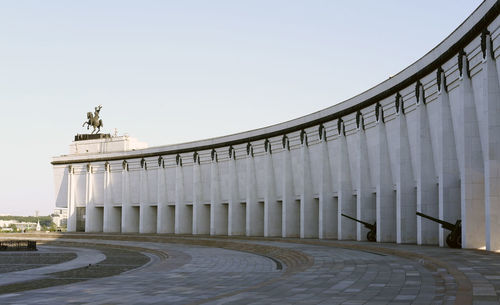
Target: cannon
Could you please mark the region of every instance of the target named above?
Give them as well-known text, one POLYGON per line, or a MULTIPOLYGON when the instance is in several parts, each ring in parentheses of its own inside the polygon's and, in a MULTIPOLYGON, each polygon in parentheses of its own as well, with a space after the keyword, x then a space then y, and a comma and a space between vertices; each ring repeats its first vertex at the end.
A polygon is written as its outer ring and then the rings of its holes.
POLYGON ((447 245, 451 248, 460 248, 462 247, 461 236, 461 220, 457 220, 455 224, 450 223, 430 216, 416 211, 416 215, 426 218, 430 220, 438 223, 441 224, 442 228, 452 231, 447 235, 446 240, 447 245))
POLYGON ((376 223, 372 224, 357 219, 349 216, 345 214, 341 213, 341 215, 345 217, 360 223, 364 225, 365 228, 369 229, 369 231, 367 234, 367 240, 372 242, 376 242, 376 223))

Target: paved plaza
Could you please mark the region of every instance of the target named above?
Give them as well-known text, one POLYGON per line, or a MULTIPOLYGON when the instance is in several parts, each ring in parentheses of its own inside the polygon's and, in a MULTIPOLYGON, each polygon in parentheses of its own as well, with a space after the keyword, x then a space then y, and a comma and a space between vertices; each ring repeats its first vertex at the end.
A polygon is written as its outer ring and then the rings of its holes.
MULTIPOLYGON (((149 257, 149 263, 114 276, 86 280, 76 283, 39 289, 0 294, 0 304, 278 304, 500 304, 500 254, 475 250, 461 250, 433 247, 373 243, 286 239, 251 239, 153 235, 64 234, 60 235, 35 236, 41 242, 51 241, 51 249, 77 253, 75 259, 58 264, 23 271, 26 281, 30 280, 28 274, 37 279, 42 276, 51 278, 51 271, 76 268, 89 262, 98 265, 105 262, 99 246, 134 249, 149 257)), ((12 273, 2 273, 0 286, 10 279, 15 280, 12 273)), ((42 246, 43 251, 50 251, 49 247, 42 246)))

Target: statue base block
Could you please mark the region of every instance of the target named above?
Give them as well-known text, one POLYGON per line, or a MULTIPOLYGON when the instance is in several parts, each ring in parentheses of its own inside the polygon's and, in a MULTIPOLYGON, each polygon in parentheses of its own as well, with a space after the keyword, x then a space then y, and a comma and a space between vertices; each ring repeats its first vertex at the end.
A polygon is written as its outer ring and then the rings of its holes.
POLYGON ((121 152, 138 149, 147 148, 147 144, 142 142, 137 141, 137 139, 129 137, 128 135, 122 136, 112 136, 109 134, 77 134, 74 141, 72 143, 69 148, 70 155, 77 154, 94 154, 114 152, 121 152))
POLYGON ((76 134, 74 140, 75 141, 93 140, 100 139, 111 138, 111 135, 109 134, 76 134))

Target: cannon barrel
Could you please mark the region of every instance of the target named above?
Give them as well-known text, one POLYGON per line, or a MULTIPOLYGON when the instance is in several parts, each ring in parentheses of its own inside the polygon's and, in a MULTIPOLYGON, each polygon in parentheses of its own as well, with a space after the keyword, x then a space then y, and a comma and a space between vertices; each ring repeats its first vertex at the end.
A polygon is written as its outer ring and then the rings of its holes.
POLYGON ((367 234, 367 240, 373 242, 377 241, 376 240, 376 224, 371 224, 367 222, 362 221, 352 217, 342 213, 340 214, 345 217, 360 223, 364 225, 369 231, 367 234))
POLYGON ((357 222, 361 223, 367 228, 371 230, 373 230, 375 227, 375 225, 362 221, 347 215, 342 213, 341 215, 345 217, 353 220, 357 222))
POLYGON ((416 212, 416 215, 423 217, 438 223, 442 225, 443 228, 451 231, 455 230, 456 226, 456 225, 442 220, 438 219, 422 213, 418 212, 416 212))
POLYGON ((416 212, 417 215, 431 220, 438 223, 442 225, 442 228, 446 229, 451 231, 451 232, 446 238, 446 242, 450 248, 460 248, 462 247, 461 238, 461 220, 457 220, 455 224, 450 223, 433 217, 427 215, 419 212, 416 212))

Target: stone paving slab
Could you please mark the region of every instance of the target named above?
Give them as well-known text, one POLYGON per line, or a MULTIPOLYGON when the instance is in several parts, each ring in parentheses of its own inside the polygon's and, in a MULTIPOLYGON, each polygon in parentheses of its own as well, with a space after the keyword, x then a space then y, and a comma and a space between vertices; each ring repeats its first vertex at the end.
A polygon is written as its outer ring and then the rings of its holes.
POLYGON ((288 279, 285 288, 280 281, 270 285, 264 290, 257 291, 248 295, 239 295, 240 299, 222 299, 208 304, 234 303, 249 304, 277 303, 286 304, 366 304, 372 301, 383 304, 387 304, 391 302, 415 303, 418 297, 422 303, 430 304, 436 296, 435 289, 435 282, 432 274, 420 265, 397 257, 344 249, 330 249, 323 246, 317 246, 271 242, 253 242, 248 243, 269 244, 301 251, 314 257, 314 265, 306 271, 294 275, 288 279), (430 285, 423 286, 424 281, 430 285))
POLYGON ((82 283, 24 292, 13 296, 0 296, 0 304, 8 304, 20 301, 24 304, 46 304, 80 302, 98 304, 149 304, 153 303, 168 304, 183 304, 216 296, 230 289, 239 289, 246 286, 257 284, 268 278, 280 275, 283 271, 277 270, 275 262, 271 259, 253 254, 229 250, 196 246, 121 242, 110 241, 111 245, 115 243, 160 249, 168 252, 169 258, 163 261, 158 260, 144 268, 116 276, 82 283), (63 296, 60 291, 65 291, 63 296))
POLYGON ((57 287, 28 291, 14 295, 0 295, 0 304, 52 304, 56 303, 129 304, 500 304, 500 255, 492 252, 406 245, 309 240, 246 238, 217 238, 150 235, 113 236, 84 234, 77 238, 83 242, 88 241, 155 249, 167 252, 169 256, 167 260, 155 260, 146 267, 108 278, 57 287), (277 269, 277 263, 268 257, 283 263, 283 270, 277 269))

